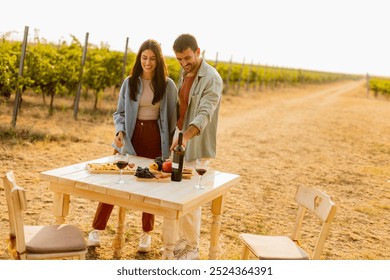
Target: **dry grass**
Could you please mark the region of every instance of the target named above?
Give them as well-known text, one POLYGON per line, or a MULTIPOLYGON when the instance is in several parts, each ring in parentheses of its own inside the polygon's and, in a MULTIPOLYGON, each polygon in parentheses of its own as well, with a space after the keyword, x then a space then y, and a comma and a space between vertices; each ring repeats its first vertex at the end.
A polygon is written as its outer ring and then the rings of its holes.
MULTIPOLYGON (((220 239, 220 259, 238 259, 242 248, 237 235, 242 232, 277 234, 288 234, 293 224, 296 210, 293 198, 296 187, 301 184, 316 186, 331 195, 339 207, 324 249, 323 259, 390 259, 390 182, 390 101, 365 96, 363 82, 349 82, 329 85, 288 88, 269 91, 242 93, 236 96, 224 96, 220 116, 217 159, 212 162, 214 168, 242 175, 241 183, 234 188, 227 198, 220 239)), ((116 105, 116 101, 110 92, 103 103, 99 104, 102 111, 82 110, 77 121, 72 119, 71 101, 64 98, 56 100, 56 114, 51 119, 47 115, 47 109, 42 108, 40 98, 36 96, 25 96, 23 113, 18 117, 17 130, 11 130, 12 103, 0 102, 1 174, 13 168, 19 183, 28 190, 29 209, 24 220, 32 224, 53 223, 52 193, 48 191, 48 182, 40 181, 38 172, 111 154, 112 150, 110 146, 114 132, 111 115, 116 105)), ((126 242, 123 252, 123 259, 159 259, 161 245, 160 236, 162 219, 157 216, 153 238, 152 252, 138 255, 136 248, 141 230, 141 213, 128 210, 126 218, 126 242)), ((88 236, 97 202, 73 197, 67 222, 78 224, 88 236)), ((102 247, 89 252, 87 259, 112 259, 113 252, 111 245, 115 232, 117 214, 115 209, 106 230, 102 236, 102 247)), ((8 233, 8 220, 3 191, 0 191, 0 259, 10 259, 5 247, 8 233)), ((209 205, 205 205, 202 214, 201 258, 207 258, 208 234, 211 219, 209 205)), ((303 235, 305 248, 311 250, 315 244, 315 233, 319 227, 307 224, 308 229, 303 235)), ((80 107, 92 109, 92 100, 81 100, 80 107)))

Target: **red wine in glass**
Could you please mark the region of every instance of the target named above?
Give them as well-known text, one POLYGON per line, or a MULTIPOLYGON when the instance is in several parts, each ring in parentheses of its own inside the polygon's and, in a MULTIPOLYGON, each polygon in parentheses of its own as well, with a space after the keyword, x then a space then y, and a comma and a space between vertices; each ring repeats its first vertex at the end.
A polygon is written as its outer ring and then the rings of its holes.
POLYGON ((116 154, 115 157, 115 162, 116 166, 120 169, 120 176, 118 181, 116 182, 120 184, 126 183, 125 182, 122 178, 122 172, 124 168, 128 165, 129 157, 129 155, 127 154, 116 154))
POLYGON ((196 173, 197 171, 198 175, 202 176, 203 175, 207 172, 207 169, 201 168, 196 168, 196 173))
POLYGON ((120 169, 124 169, 128 164, 128 162, 124 161, 116 161, 115 163, 118 168, 120 169))
POLYGON ((198 159, 196 160, 195 169, 199 176, 199 183, 195 187, 199 189, 203 189, 206 187, 202 185, 202 179, 203 175, 207 172, 208 164, 209 164, 209 160, 205 158, 201 158, 203 159, 198 159))

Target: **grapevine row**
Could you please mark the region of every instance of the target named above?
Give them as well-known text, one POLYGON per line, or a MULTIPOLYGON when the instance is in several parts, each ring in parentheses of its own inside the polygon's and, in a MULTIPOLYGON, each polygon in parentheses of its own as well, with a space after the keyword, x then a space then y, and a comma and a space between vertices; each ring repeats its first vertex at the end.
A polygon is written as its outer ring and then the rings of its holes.
MULTIPOLYGON (((28 89, 42 96, 42 100, 46 104, 46 97, 50 98, 49 112, 52 112, 55 95, 66 95, 75 96, 79 80, 80 64, 83 48, 79 40, 72 35, 72 40, 69 44, 64 41, 57 44, 44 42, 37 40, 33 43, 28 43, 22 78, 18 78, 18 70, 22 43, 17 41, 8 41, 4 36, 0 42, 0 97, 8 99, 18 87, 22 92, 28 89)), ((297 85, 305 83, 324 83, 344 79, 356 78, 356 76, 336 73, 320 72, 304 70, 250 65, 232 63, 207 61, 214 65, 223 78, 225 86, 225 93, 231 92, 236 93, 241 89, 248 89, 260 90, 266 87, 272 88, 284 85, 297 85)), ((88 44, 87 58, 83 71, 82 85, 84 91, 93 91, 95 100, 93 109, 97 109, 98 100, 105 89, 113 87, 118 89, 122 82, 123 52, 109 50, 108 46, 103 45, 99 46, 88 44)), ((178 81, 181 68, 175 58, 166 57, 169 75, 174 81, 178 81)), ((125 73, 129 73, 134 63, 136 54, 131 51, 127 56, 125 73)))
POLYGON ((376 97, 380 94, 387 97, 390 97, 390 79, 388 78, 384 78, 374 77, 369 79, 369 89, 374 92, 375 97, 376 97))

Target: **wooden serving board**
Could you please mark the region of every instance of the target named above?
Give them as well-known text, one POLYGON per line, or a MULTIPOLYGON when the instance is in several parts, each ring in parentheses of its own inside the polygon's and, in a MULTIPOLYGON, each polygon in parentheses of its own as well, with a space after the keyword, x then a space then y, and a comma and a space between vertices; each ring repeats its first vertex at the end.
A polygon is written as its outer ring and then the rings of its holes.
POLYGON ((192 173, 183 173, 182 176, 183 179, 191 179, 193 175, 192 173))
MULTIPOLYGON (((163 172, 155 171, 154 174, 158 176, 158 174, 163 174, 167 176, 163 178, 140 178, 136 176, 136 181, 141 182, 170 182, 171 180, 171 173, 167 173, 163 172)), ((193 175, 192 173, 183 173, 182 175, 182 179, 191 179, 193 175)))
POLYGON ((136 181, 139 182, 155 182, 159 183, 166 182, 170 182, 171 180, 170 176, 169 178, 162 178, 164 179, 156 178, 142 178, 136 177, 136 181))
MULTIPOLYGON (((119 168, 114 164, 116 163, 88 163, 87 165, 87 169, 90 173, 97 174, 119 174, 119 168)), ((122 170, 122 174, 131 175, 133 175, 137 169, 135 165, 133 166, 135 167, 131 167, 128 165, 127 167, 122 170)))
POLYGON ((183 179, 191 179, 193 175, 193 168, 184 167, 183 169, 182 176, 183 179))
POLYGON ((155 172, 153 172, 157 177, 162 176, 159 178, 140 178, 136 176, 136 181, 141 182, 170 182, 171 180, 171 178, 170 173, 159 172, 157 171, 155 172))

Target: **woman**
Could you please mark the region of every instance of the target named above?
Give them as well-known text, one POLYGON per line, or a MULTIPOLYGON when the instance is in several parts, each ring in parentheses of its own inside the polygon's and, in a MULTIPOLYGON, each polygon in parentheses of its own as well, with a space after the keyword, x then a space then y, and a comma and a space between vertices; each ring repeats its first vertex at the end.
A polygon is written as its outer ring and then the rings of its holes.
MULTIPOLYGON (((154 159, 160 156, 168 158, 170 154, 170 146, 177 120, 176 110, 177 96, 177 89, 174 82, 169 78, 167 69, 160 45, 154 40, 151 39, 144 42, 141 46, 138 52, 131 76, 125 79, 122 85, 119 95, 117 109, 113 116, 116 135, 113 145, 118 151, 130 154, 154 159)), ((94 230, 89 233, 88 246, 100 246, 98 230, 104 230, 106 226, 114 205, 99 203, 93 223, 94 230)), ((154 224, 154 215, 146 213, 142 213, 142 223, 143 233, 141 236, 138 251, 142 252, 146 252, 150 251, 151 238, 149 232, 153 230, 154 224)))

